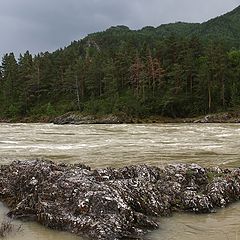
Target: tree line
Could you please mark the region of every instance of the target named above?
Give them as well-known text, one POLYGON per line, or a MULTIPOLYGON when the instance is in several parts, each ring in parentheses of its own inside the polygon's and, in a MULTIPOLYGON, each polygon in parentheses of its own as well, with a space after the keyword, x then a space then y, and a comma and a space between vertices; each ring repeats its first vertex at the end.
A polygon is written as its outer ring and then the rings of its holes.
POLYGON ((178 37, 173 35, 166 38, 158 38, 136 34, 131 34, 126 30, 117 31, 113 29, 103 33, 91 35, 82 40, 74 42, 69 46, 51 53, 47 52, 35 55, 31 55, 28 51, 16 58, 13 53, 4 54, 0 69, 0 118, 35 116, 54 116, 70 111, 79 111, 94 114, 125 113, 136 116, 142 116, 159 115, 173 117, 188 117, 237 108, 240 103, 240 50, 225 45, 223 41, 203 41, 195 37, 178 37))

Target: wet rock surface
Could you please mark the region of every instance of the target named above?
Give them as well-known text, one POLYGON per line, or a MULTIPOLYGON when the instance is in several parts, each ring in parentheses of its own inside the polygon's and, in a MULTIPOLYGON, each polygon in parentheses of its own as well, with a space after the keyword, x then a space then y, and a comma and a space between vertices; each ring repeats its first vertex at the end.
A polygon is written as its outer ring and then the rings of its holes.
POLYGON ((131 166, 118 169, 111 168, 92 170, 87 166, 79 164, 75 165, 56 164, 49 161, 34 160, 36 161, 16 161, 9 165, 2 165, 0 171, 0 199, 10 208, 9 217, 34 220, 53 229, 68 231, 83 236, 98 240, 103 239, 109 240, 128 239, 141 239, 148 231, 158 228, 158 217, 169 215, 175 211, 186 211, 198 213, 205 213, 214 212, 217 208, 224 207, 240 198, 240 169, 223 169, 217 168, 207 169, 195 164, 185 165, 187 164, 169 165, 162 169, 157 167, 142 165, 131 166))
POLYGON ((132 121, 129 117, 124 114, 120 115, 114 115, 112 114, 103 116, 91 115, 82 115, 81 113, 77 113, 71 112, 55 118, 52 122, 55 124, 63 125, 66 124, 73 124, 77 125, 82 124, 116 124, 127 123, 131 123, 132 121))
POLYGON ((240 123, 240 113, 238 112, 224 112, 226 113, 222 113, 210 114, 200 118, 195 119, 189 119, 189 121, 186 120, 185 122, 202 123, 240 123))
POLYGON ((205 116, 189 118, 173 118, 158 116, 150 116, 145 118, 137 117, 132 117, 125 114, 121 114, 117 115, 112 114, 100 116, 94 115, 84 115, 81 113, 74 112, 70 112, 55 118, 50 122, 61 125, 68 124, 73 124, 77 125, 84 124, 111 124, 134 123, 138 124, 145 123, 240 123, 240 112, 229 112, 209 114, 205 116))

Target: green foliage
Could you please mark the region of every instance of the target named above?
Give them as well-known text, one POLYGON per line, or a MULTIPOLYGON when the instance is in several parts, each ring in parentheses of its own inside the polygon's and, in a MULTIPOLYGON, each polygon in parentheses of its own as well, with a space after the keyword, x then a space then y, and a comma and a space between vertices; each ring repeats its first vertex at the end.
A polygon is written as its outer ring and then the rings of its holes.
POLYGON ((112 113, 113 105, 111 101, 108 100, 110 99, 92 99, 84 104, 84 106, 83 111, 90 114, 107 114, 112 113))
POLYGON ((46 107, 46 115, 49 116, 53 116, 57 113, 56 112, 54 108, 51 104, 52 103, 48 103, 46 107))
POLYGON ((14 118, 18 116, 20 112, 19 108, 16 106, 12 104, 8 107, 8 108, 5 113, 7 117, 14 118))
POLYGON ((142 115, 144 111, 144 107, 142 106, 140 101, 133 95, 131 91, 127 91, 118 98, 117 98, 113 108, 115 113, 122 112, 126 113, 130 115, 142 115))
POLYGON ((50 102, 49 103, 38 106, 35 107, 30 110, 30 115, 37 116, 45 116, 52 117, 57 115, 58 113, 55 109, 50 102))
POLYGON ((223 177, 224 174, 222 173, 212 172, 208 171, 210 172, 207 172, 207 177, 209 182, 212 182, 214 179, 223 177))

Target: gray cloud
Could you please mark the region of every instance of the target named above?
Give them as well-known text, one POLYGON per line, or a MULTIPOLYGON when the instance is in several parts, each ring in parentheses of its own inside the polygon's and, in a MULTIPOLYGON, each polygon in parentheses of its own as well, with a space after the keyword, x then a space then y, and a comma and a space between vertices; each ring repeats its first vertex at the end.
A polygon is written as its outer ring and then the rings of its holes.
POLYGON ((133 29, 138 29, 144 26, 149 25, 157 26, 161 24, 178 21, 197 22, 202 22, 231 10, 239 4, 239 0, 204 0, 200 1, 194 0, 102 0, 26 0, 9 0, 5 1, 1 0, 0 15, 0 30, 1 34, 0 55, 7 52, 14 52, 18 54, 29 50, 34 53, 42 51, 51 51, 64 46, 68 45, 70 41, 80 39, 89 33, 103 30, 113 25, 126 25, 133 29))

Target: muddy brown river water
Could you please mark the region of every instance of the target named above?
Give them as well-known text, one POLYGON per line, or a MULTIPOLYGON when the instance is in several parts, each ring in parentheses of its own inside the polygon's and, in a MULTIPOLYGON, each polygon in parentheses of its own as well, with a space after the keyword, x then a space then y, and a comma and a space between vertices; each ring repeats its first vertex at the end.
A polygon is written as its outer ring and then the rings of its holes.
MULTIPOLYGON (((0 164, 7 164, 14 160, 38 159, 49 159, 54 161, 70 163, 82 162, 94 168, 107 167, 107 166, 116 167, 142 163, 159 166, 163 166, 170 163, 197 163, 203 166, 240 167, 240 125, 236 124, 159 124, 137 125, 67 125, 61 126, 49 124, 0 124, 0 164)), ((198 240, 203 239, 212 240, 216 239, 223 240, 240 240, 240 203, 236 203, 225 209, 221 209, 215 214, 198 215, 190 214, 176 214, 172 217, 159 219, 160 229, 147 235, 148 240, 198 240)), ((6 239, 13 240, 51 240, 55 239, 62 240, 84 240, 82 238, 66 233, 49 230, 35 223, 16 221, 17 225, 22 225, 22 231, 17 234, 12 234, 6 239)), ((0 220, 4 218, 7 209, 0 203, 0 220)))

